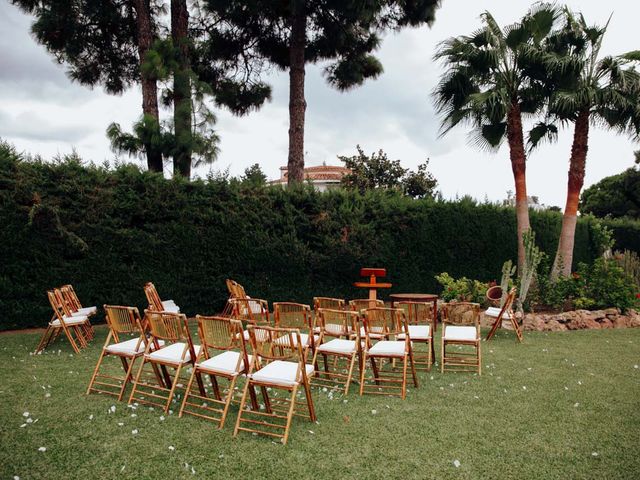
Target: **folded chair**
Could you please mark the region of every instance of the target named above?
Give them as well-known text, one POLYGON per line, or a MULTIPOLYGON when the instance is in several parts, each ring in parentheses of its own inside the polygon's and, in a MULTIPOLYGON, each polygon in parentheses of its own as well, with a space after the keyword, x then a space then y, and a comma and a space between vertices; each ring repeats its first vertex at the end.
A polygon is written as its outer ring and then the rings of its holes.
POLYGON ((482 372, 481 367, 480 323, 479 325, 480 309, 479 304, 467 302, 452 302, 444 305, 443 314, 443 325, 441 341, 441 373, 446 369, 462 371, 476 371, 480 376, 482 372), (455 347, 454 351, 447 351, 447 347, 455 347))
POLYGON ((489 307, 484 313, 486 316, 494 318, 495 320, 486 338, 487 341, 491 339, 497 331, 502 325, 503 320, 508 320, 513 327, 518 341, 522 343, 523 337, 522 332, 514 313, 513 308, 516 292, 516 288, 512 288, 510 292, 507 295, 504 303, 502 307, 489 307))
POLYGON ((291 422, 294 415, 303 416, 313 422, 317 421, 310 386, 310 378, 314 371, 314 366, 306 364, 299 331, 295 329, 287 329, 253 325, 248 325, 252 354, 252 366, 246 382, 234 431, 234 436, 243 431, 279 438, 283 444, 287 444, 291 422), (247 397, 252 391, 254 396, 256 386, 261 389, 264 405, 258 410, 249 410, 245 408, 247 397), (279 399, 269 396, 269 390, 284 390, 289 398, 279 399), (305 402, 297 401, 298 388, 304 389, 305 402), (275 344, 283 337, 289 339, 285 348, 281 348, 281 343, 275 344), (303 414, 299 411, 303 406, 309 415, 303 414))
POLYGON ((364 318, 365 341, 361 363, 360 394, 367 393, 387 395, 399 395, 402 399, 406 398, 407 371, 410 367, 414 385, 418 388, 418 383, 409 333, 407 320, 404 313, 401 309, 376 307, 364 310, 364 318), (376 384, 365 383, 366 361, 370 359, 373 376, 371 380, 376 384), (401 379, 397 377, 392 361, 402 361, 401 379), (382 367, 384 359, 389 361, 390 370, 384 371, 382 367), (404 334, 403 339, 398 339, 398 334, 404 334), (376 360, 380 360, 380 365, 376 364, 376 360))
MULTIPOLYGON (((314 327, 310 306, 303 304, 291 302, 274 302, 272 306, 273 308, 274 321, 275 327, 281 328, 298 329, 300 333, 303 349, 311 353, 312 358, 315 353, 315 347, 319 339, 319 334, 312 334, 314 327)), ((276 345, 282 343, 283 347, 288 343, 287 335, 280 340, 276 341, 276 345)))
MULTIPOLYGON (((135 401, 158 406, 164 409, 165 413, 169 411, 177 387, 182 386, 180 374, 185 367, 193 366, 200 350, 200 345, 194 345, 188 328, 187 317, 183 314, 145 310, 145 317, 148 321, 150 336, 129 399, 129 405, 135 401), (141 378, 146 365, 159 368, 163 374, 163 382, 156 381, 150 384, 150 380, 141 378), (173 377, 169 374, 168 367, 175 371, 173 377), (159 395, 157 391, 166 395, 159 395), (165 342, 162 346, 159 342, 165 342)), ((205 395, 204 387, 199 376, 196 378, 201 396, 205 395)))
POLYGON ((148 301, 149 306, 149 310, 161 311, 165 311, 173 313, 179 313, 180 309, 173 300, 162 301, 153 283, 148 281, 143 287, 148 301))
MULTIPOLYGON (((137 358, 143 355, 147 346, 147 340, 138 309, 134 307, 104 305, 109 332, 89 384, 86 394, 94 392, 118 396, 121 401, 128 383, 132 380, 133 366, 137 358), (125 374, 124 378, 99 372, 104 358, 109 356, 120 358, 125 374), (109 383, 113 380, 117 383, 109 383), (130 338, 125 340, 126 336, 130 338)), ((159 370, 155 369, 155 375, 160 379, 159 370)))
MULTIPOLYGON (((433 308, 431 304, 422 302, 404 301, 395 303, 396 307, 403 310, 407 319, 409 334, 412 344, 423 343, 427 346, 427 353, 423 353, 415 349, 413 351, 415 364, 417 369, 430 371, 432 365, 435 360, 435 354, 433 340, 433 335, 435 323, 433 316, 433 308)), ((398 339, 404 339, 404 333, 399 333, 398 339)))
POLYGON ((318 312, 318 325, 320 329, 319 339, 313 361, 316 371, 312 383, 324 387, 334 388, 343 390, 345 395, 348 393, 353 374, 353 370, 356 360, 361 354, 361 344, 359 322, 359 314, 353 311, 324 309, 320 308, 318 312), (346 360, 346 370, 337 362, 333 362, 333 371, 330 370, 328 356, 346 360), (324 371, 320 372, 317 362, 318 355, 323 356, 324 371))
MULTIPOLYGON (((72 316, 85 316, 89 319, 98 312, 96 306, 87 307, 83 307, 72 285, 68 284, 60 287, 61 295, 72 316)), ((87 322, 87 326, 86 333, 89 339, 93 339, 94 335, 94 329, 90 322, 87 322)))
MULTIPOLYGON (((231 305, 231 317, 237 320, 240 320, 247 325, 251 324, 256 325, 270 325, 270 317, 268 303, 266 300, 249 298, 244 298, 238 298, 230 299, 229 302, 231 305)), ((245 341, 249 342, 249 333, 245 330, 243 334, 245 341)))
MULTIPOLYGON (((213 421, 217 423, 219 429, 223 428, 227 414, 235 392, 237 378, 249 372, 251 357, 247 355, 241 322, 227 317, 215 316, 203 316, 197 315, 198 327, 198 334, 201 344, 201 350, 188 383, 179 414, 179 418, 187 414, 213 421), (204 384, 202 378, 203 374, 210 378, 214 396, 203 395, 193 388, 195 379, 199 379, 200 384, 204 384), (226 389, 222 389, 221 381, 223 378, 226 384, 226 389)), ((252 397, 252 404, 254 409, 258 408, 254 397, 252 397)))
POLYGON ((53 317, 50 321, 35 351, 36 354, 43 350, 58 337, 61 332, 65 332, 64 333, 75 352, 79 353, 81 348, 87 347, 87 339, 85 333, 87 329, 88 317, 81 315, 72 316, 66 312, 61 299, 60 294, 53 290, 49 290, 47 294, 50 303, 53 310, 53 317))

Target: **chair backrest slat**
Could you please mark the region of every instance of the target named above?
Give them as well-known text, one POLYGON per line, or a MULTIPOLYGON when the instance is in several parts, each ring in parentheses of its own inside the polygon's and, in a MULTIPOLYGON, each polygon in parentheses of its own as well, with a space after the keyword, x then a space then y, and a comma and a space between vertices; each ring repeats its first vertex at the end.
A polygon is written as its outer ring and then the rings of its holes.
POLYGON ((269 314, 268 305, 266 301, 260 299, 238 298, 228 299, 231 306, 231 316, 233 318, 254 324, 262 323, 264 324, 269 323, 269 314))
POLYGON ((311 309, 309 305, 291 302, 274 302, 273 306, 274 322, 276 327, 287 328, 298 328, 301 332, 310 331, 313 327, 313 321, 311 313, 311 309))
POLYGON ((320 308, 338 310, 345 310, 345 300, 336 298, 328 297, 313 297, 314 306, 314 310, 317 312, 320 308))
POLYGON ((384 307, 384 301, 378 299, 374 300, 370 299, 354 299, 349 301, 349 305, 353 311, 359 312, 365 309, 379 307, 384 307))
POLYGON ((335 337, 348 337, 354 334, 359 337, 360 333, 359 324, 359 313, 348 310, 338 310, 322 308, 318 310, 318 319, 317 326, 319 326, 324 335, 335 337))
POLYGON ((110 305, 104 305, 104 309, 106 314, 107 323, 112 330, 117 333, 142 333, 143 329, 139 312, 137 307, 110 305))
POLYGON ((408 330, 406 316, 402 309, 396 308, 377 307, 364 310, 364 320, 365 332, 367 335, 372 334, 382 335, 388 339, 393 339, 400 333, 408 334, 408 330))
POLYGON ((241 339, 243 339, 242 330, 242 323, 238 320, 231 319, 227 317, 195 315, 198 322, 198 334, 201 344, 207 347, 219 350, 231 350, 240 346, 241 339))
POLYGON ((68 285, 64 285, 60 287, 60 291, 64 299, 69 307, 72 311, 77 311, 83 307, 73 288, 69 283, 68 285))
POLYGON ((408 324, 413 325, 429 325, 433 326, 435 322, 434 316, 433 305, 429 303, 423 302, 404 301, 395 303, 396 308, 399 308, 403 310, 407 319, 408 324))
POLYGON ((161 299, 156 289, 155 285, 151 282, 147 282, 144 286, 144 290, 149 304, 149 309, 160 311, 164 310, 161 299))

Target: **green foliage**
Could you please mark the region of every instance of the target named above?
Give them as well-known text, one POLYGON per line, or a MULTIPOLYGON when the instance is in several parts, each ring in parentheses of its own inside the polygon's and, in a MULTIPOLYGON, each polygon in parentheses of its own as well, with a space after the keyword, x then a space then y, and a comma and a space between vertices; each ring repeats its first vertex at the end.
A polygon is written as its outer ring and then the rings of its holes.
POLYGON ((402 167, 399 160, 389 160, 387 154, 381 150, 374 152, 369 156, 365 154, 362 148, 357 144, 358 154, 350 157, 344 156, 337 157, 351 172, 342 178, 342 184, 348 189, 356 189, 362 193, 371 189, 388 189, 400 191, 406 195, 415 198, 433 197, 437 181, 431 173, 427 171, 428 161, 418 166, 417 172, 402 167))
POLYGON ((489 284, 477 280, 473 280, 463 277, 456 279, 451 277, 448 273, 444 272, 434 277, 444 288, 440 298, 446 301, 465 301, 478 303, 482 304, 486 304, 486 294, 489 284))
MULTIPOLYGON (((464 276, 485 281, 498 280, 505 257, 514 258, 517 246, 514 209, 468 201, 452 202, 410 198, 390 190, 355 191, 339 190, 320 193, 305 185, 295 189, 251 188, 222 174, 198 181, 170 180, 128 164, 111 170, 104 166, 84 166, 75 155, 52 162, 30 160, 5 143, 0 143, 0 277, 0 329, 46 325, 51 312, 44 292, 54 286, 72 282, 84 304, 101 306, 106 303, 146 306, 142 286, 147 281, 154 281, 162 297, 173 298, 188 315, 216 313, 222 310, 227 295, 223 280, 230 277, 244 284, 250 295, 274 301, 294 300, 309 303, 316 294, 358 299, 364 292, 352 286, 362 266, 386 266, 395 292, 410 291, 440 293, 441 288, 433 276, 445 271, 455 278, 464 276)), ((532 212, 531 220, 541 250, 554 251, 562 217, 554 212, 532 212)), ((588 221, 579 220, 576 238, 576 261, 592 262, 595 255, 588 221)))
POLYGON ((263 171, 258 163, 256 163, 245 169, 244 174, 241 178, 241 182, 245 185, 255 188, 265 186, 267 182, 267 176, 263 171))
POLYGON ((627 217, 631 219, 640 220, 640 168, 629 168, 622 173, 604 178, 582 192, 580 210, 584 213, 590 213, 598 217, 627 217))
POLYGON ((523 241, 525 249, 525 260, 519 280, 518 301, 518 309, 522 311, 524 303, 526 300, 530 287, 536 276, 539 265, 543 257, 543 253, 537 246, 535 240, 536 236, 534 231, 530 229, 523 234, 523 241))
POLYGON ((500 301, 500 307, 504 306, 508 293, 513 283, 511 279, 516 272, 517 268, 512 262, 511 260, 506 260, 502 267, 502 276, 500 282, 500 286, 502 294, 500 301))
POLYGON ((613 254, 613 258, 629 277, 633 279, 636 286, 636 290, 640 293, 640 256, 635 252, 627 250, 621 252, 618 251, 613 254))

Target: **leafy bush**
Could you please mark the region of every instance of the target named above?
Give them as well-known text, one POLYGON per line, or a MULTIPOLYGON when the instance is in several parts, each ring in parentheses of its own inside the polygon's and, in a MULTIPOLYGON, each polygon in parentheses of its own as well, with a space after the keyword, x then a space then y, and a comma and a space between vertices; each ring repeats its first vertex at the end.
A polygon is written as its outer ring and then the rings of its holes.
POLYGON ((440 298, 448 302, 453 300, 479 303, 483 305, 487 303, 486 294, 489 284, 476 280, 472 280, 465 277, 455 279, 445 272, 435 276, 435 278, 444 288, 440 298))

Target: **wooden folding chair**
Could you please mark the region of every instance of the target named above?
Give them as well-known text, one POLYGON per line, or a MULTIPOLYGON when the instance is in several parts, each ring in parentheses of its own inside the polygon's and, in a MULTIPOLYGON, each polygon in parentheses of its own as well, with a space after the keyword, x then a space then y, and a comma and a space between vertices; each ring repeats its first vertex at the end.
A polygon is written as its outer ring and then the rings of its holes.
POLYGON ((173 300, 162 301, 156 289, 156 288, 152 282, 148 282, 143 286, 149 305, 148 309, 156 311, 164 311, 172 313, 179 313, 180 309, 173 300))
MULTIPOLYGON (((183 314, 150 310, 145 310, 145 318, 147 319, 150 331, 150 337, 129 398, 129 405, 135 401, 161 407, 168 412, 177 388, 181 380, 180 375, 185 366, 193 366, 200 350, 200 346, 193 344, 189 330, 186 316, 183 314), (152 383, 148 380, 142 380, 143 369, 147 364, 162 371, 164 381, 152 383), (172 368, 175 372, 172 378, 167 369, 172 368), (155 391, 165 392, 166 396, 160 395, 155 391), (161 345, 162 340, 165 344, 161 345)), ((196 377, 201 395, 205 395, 204 387, 199 377, 196 377)))
POLYGON ((72 285, 68 284, 62 286, 59 288, 61 296, 68 308, 72 316, 86 316, 89 320, 86 325, 86 335, 89 340, 93 339, 95 334, 93 327, 90 322, 90 318, 97 313, 97 309, 95 306, 87 307, 83 307, 72 285))
POLYGON ((449 370, 468 371, 476 371, 481 376, 481 349, 480 324, 479 320, 480 314, 480 307, 478 303, 462 302, 452 302, 444 305, 442 321, 443 325, 441 341, 441 373, 450 366, 449 370), (447 346, 456 347, 454 351, 447 352, 447 346), (472 348, 471 352, 467 351, 468 347, 472 348))
POLYGON ((65 311, 60 294, 53 290, 48 290, 47 295, 53 311, 53 317, 50 321, 35 351, 36 354, 42 351, 57 338, 60 333, 64 332, 75 353, 79 353, 81 348, 87 347, 87 339, 84 332, 87 329, 88 317, 80 315, 72 316, 65 311))
MULTIPOLYGON (((314 322, 309 305, 292 302, 275 302, 272 304, 275 327, 282 328, 299 329, 303 348, 311 352, 312 358, 315 353, 315 348, 320 336, 314 333, 314 322)), ((285 347, 288 342, 286 335, 281 342, 285 347)))
POLYGON ((353 311, 360 312, 365 309, 369 308, 384 307, 384 301, 378 299, 372 300, 374 299, 353 299, 348 302, 349 306, 353 311))
MULTIPOLYGON (((347 307, 344 299, 341 299, 329 297, 313 297, 314 315, 317 320, 319 313, 319 309, 345 310, 347 307)), ((316 324, 314 331, 315 333, 319 333, 320 329, 316 324)))
MULTIPOLYGON (((249 372, 251 358, 247 355, 241 322, 227 317, 197 315, 198 327, 198 334, 201 344, 201 350, 188 383, 179 414, 179 418, 187 414, 217 422, 219 430, 223 428, 235 391, 237 378, 249 372), (213 392, 213 397, 201 394, 193 389, 194 379, 199 379, 200 383, 204 385, 203 375, 209 376, 213 392), (226 390, 221 388, 221 378, 227 382, 226 390)), ((253 407, 257 409, 257 403, 253 397, 253 407)))
MULTIPOLYGON (((231 317, 235 319, 240 320, 245 324, 262 325, 270 325, 270 318, 268 302, 262 299, 244 298, 234 298, 229 300, 231 307, 231 317)), ((249 333, 245 330, 243 334, 246 342, 249 342, 249 333)))
POLYGON ((367 393, 387 395, 399 395, 402 399, 406 399, 407 371, 410 367, 414 385, 418 388, 418 383, 409 333, 407 320, 402 309, 376 307, 365 310, 363 319, 364 323, 365 339, 361 365, 360 394, 367 393), (365 382, 366 366, 366 361, 370 359, 373 376, 370 380, 376 383, 372 385, 365 382), (401 378, 397 378, 393 363, 393 361, 402 360, 401 378), (382 361, 389 360, 390 369, 384 371, 382 361), (404 334, 403 339, 398 339, 398 334, 404 334), (380 360, 380 365, 376 364, 376 360, 380 360))
MULTIPOLYGON (((435 329, 435 320, 433 317, 433 307, 430 303, 407 301, 396 302, 395 306, 403 310, 407 319, 409 334, 412 344, 422 343, 426 345, 427 349, 426 354, 416 349, 413 350, 414 358, 416 369, 430 371, 432 365, 435 361, 435 353, 433 339, 433 333, 435 329)), ((398 339, 404 339, 404 333, 399 333, 398 339)))
POLYGON ((316 369, 312 382, 315 385, 343 390, 347 395, 352 378, 356 357, 360 357, 362 352, 359 323, 359 313, 345 310, 334 310, 321 308, 318 312, 318 325, 320 329, 319 339, 312 363, 316 369), (331 372, 328 359, 329 356, 346 360, 346 367, 334 361, 331 372), (319 354, 323 357, 324 371, 319 370, 317 360, 319 354))
MULTIPOLYGON (((126 388, 132 377, 133 366, 137 358, 143 355, 147 346, 147 340, 137 307, 104 305, 107 323, 109 327, 109 333, 103 347, 89 384, 86 394, 93 392, 115 395, 121 401, 126 388), (119 357, 125 372, 124 378, 99 372, 104 358, 109 356, 119 357), (122 337, 128 337, 134 336, 126 341, 122 337), (109 379, 118 383, 108 383, 109 379)), ((155 374, 159 377, 159 373, 156 369, 155 374)))
POLYGON ((489 307, 484 313, 486 316, 496 318, 486 338, 487 341, 491 339, 497 331, 502 325, 503 320, 508 320, 511 324, 516 334, 517 340, 522 343, 523 337, 522 331, 513 311, 513 305, 515 298, 517 289, 514 287, 507 295, 504 303, 502 307, 489 307))
POLYGON ((248 327, 253 359, 252 366, 246 382, 234 431, 235 437, 240 430, 280 438, 283 445, 287 442, 292 419, 294 415, 305 417, 312 422, 317 421, 310 386, 310 377, 314 371, 313 365, 306 365, 305 354, 298 329, 287 329, 253 325, 248 327), (245 405, 250 391, 254 396, 256 387, 260 388, 264 402, 264 410, 246 410, 245 405), (285 390, 289 395, 287 399, 277 399, 269 396, 269 389, 285 390), (297 402, 297 392, 301 386, 305 393, 305 402, 297 402), (297 412, 296 408, 306 405, 307 415, 297 412), (286 348, 282 348, 281 338, 288 338, 286 348))

